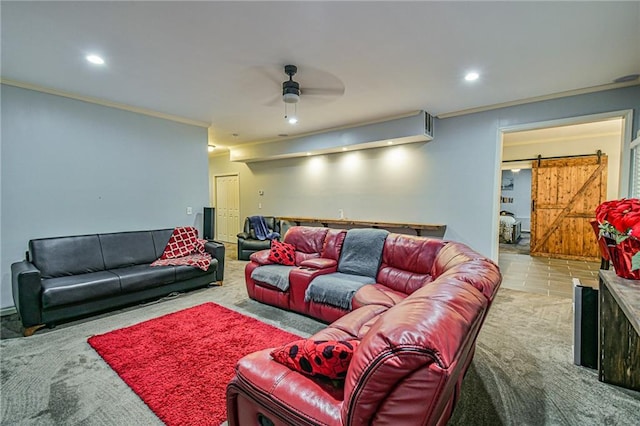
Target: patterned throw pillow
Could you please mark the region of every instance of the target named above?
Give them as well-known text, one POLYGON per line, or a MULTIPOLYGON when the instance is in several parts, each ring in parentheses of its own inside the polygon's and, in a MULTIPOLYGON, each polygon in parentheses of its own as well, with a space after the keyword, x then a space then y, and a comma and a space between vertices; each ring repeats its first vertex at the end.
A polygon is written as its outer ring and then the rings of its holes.
POLYGON ((274 350, 270 353, 274 360, 292 369, 307 375, 325 377, 331 379, 341 379, 345 377, 350 362, 353 356, 354 351, 360 342, 358 340, 336 341, 319 340, 319 341, 302 339, 288 344, 274 350))
POLYGON ((194 248, 193 253, 200 254, 205 254, 206 252, 205 245, 208 241, 205 239, 196 239, 195 243, 194 244, 194 248))
POLYGON ((191 254, 194 250, 194 249, 198 235, 197 229, 193 227, 176 227, 174 230, 169 240, 161 257, 161 259, 171 259, 185 256, 191 254))
POLYGON ((295 249, 293 245, 286 243, 282 243, 276 240, 272 240, 271 245, 270 253, 268 258, 271 262, 289 266, 295 265, 295 249))

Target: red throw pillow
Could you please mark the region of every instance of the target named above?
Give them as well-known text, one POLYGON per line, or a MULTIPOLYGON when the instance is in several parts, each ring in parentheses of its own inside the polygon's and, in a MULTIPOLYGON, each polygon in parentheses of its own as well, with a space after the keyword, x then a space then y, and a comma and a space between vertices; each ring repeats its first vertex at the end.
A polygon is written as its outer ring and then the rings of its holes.
POLYGON ((161 257, 161 259, 170 259, 182 257, 191 254, 194 250, 195 245, 198 235, 197 229, 193 227, 176 227, 174 230, 167 244, 161 257))
POLYGON ((276 240, 272 240, 271 245, 269 256, 268 258, 271 262, 289 266, 295 265, 295 249, 293 245, 286 243, 282 243, 276 240))
POLYGON ((360 342, 357 340, 335 341, 302 339, 273 350, 271 354, 274 360, 292 369, 307 375, 325 377, 331 379, 341 379, 345 377, 350 362, 353 356, 354 351, 360 342))

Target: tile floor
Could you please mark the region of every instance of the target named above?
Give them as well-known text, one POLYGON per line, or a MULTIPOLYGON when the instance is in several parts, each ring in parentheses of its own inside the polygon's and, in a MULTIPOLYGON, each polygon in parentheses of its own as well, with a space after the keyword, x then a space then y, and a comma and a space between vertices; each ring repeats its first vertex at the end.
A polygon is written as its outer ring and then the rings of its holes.
POLYGON ((500 253, 498 262, 503 276, 502 287, 517 290, 541 294, 558 296, 571 298, 573 294, 573 278, 578 278, 582 285, 598 288, 598 275, 600 262, 592 262, 556 259, 541 257, 532 257, 524 254, 500 253))

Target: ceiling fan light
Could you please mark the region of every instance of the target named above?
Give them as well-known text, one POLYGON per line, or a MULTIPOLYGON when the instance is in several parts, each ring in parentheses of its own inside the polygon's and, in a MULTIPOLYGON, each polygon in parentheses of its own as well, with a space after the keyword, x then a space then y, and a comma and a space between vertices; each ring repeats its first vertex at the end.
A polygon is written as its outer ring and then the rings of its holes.
POLYGON ((297 103, 299 100, 299 95, 294 93, 284 93, 282 98, 285 103, 297 103))
POLYGON ((296 116, 292 116, 288 117, 288 123, 291 124, 295 124, 299 121, 298 120, 296 116))

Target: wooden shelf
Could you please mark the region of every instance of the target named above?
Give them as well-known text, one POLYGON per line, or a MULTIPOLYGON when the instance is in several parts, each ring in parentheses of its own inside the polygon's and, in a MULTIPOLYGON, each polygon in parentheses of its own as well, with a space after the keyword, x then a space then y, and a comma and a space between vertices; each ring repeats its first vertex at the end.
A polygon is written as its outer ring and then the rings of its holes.
POLYGON ((339 219, 310 218, 294 217, 277 217, 281 220, 295 223, 298 226, 302 224, 320 224, 325 227, 338 226, 347 229, 357 227, 365 227, 378 228, 390 230, 399 229, 409 229, 415 232, 416 236, 427 236, 440 238, 444 237, 446 229, 446 225, 438 224, 399 223, 391 222, 367 221, 361 220, 339 219))

